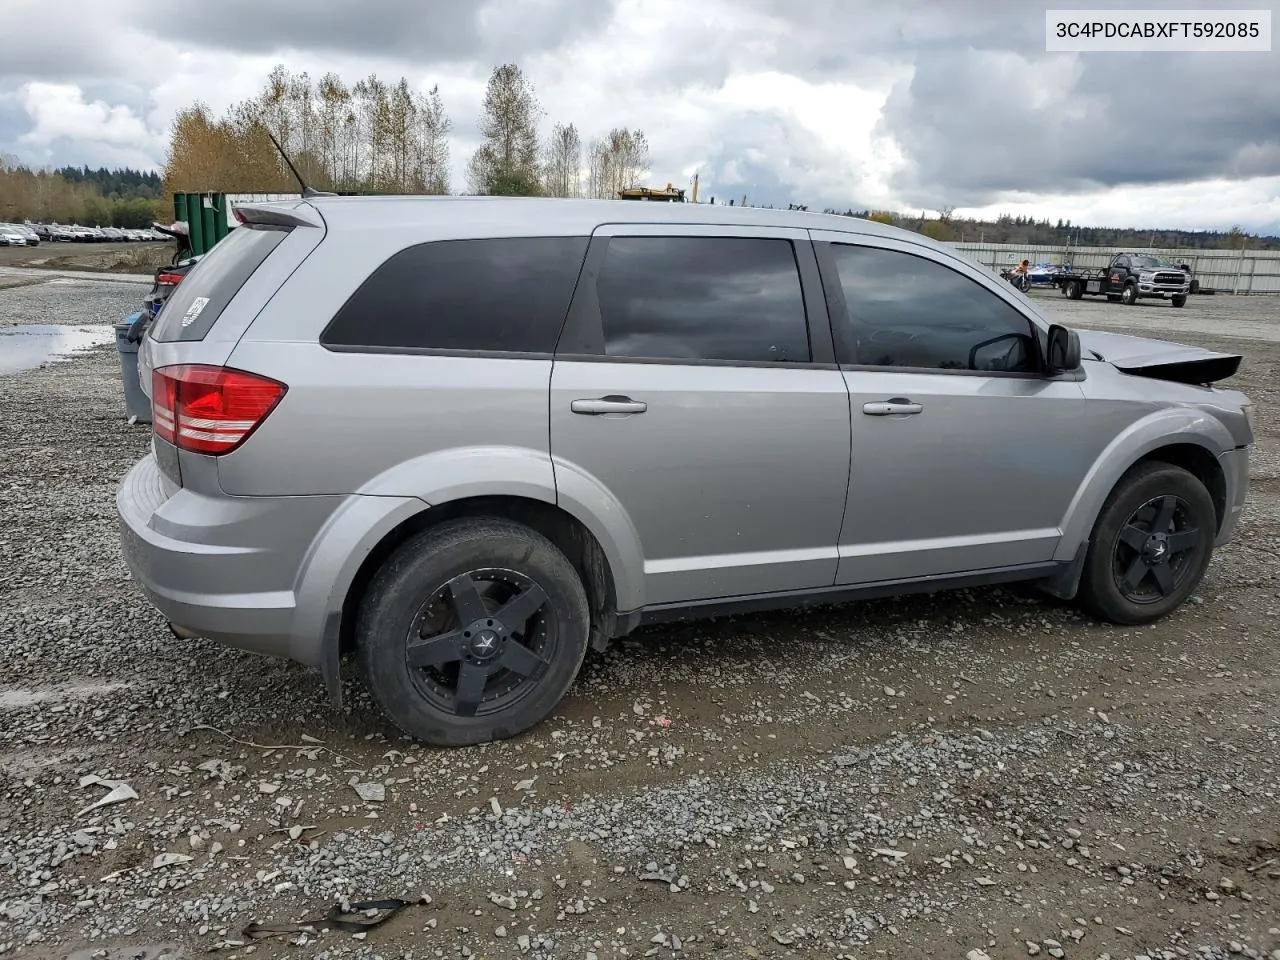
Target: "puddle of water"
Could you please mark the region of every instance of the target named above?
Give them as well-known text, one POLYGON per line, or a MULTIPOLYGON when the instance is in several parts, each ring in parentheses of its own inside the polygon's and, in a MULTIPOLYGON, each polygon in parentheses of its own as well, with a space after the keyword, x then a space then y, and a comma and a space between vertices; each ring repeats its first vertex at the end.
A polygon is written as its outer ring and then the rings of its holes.
POLYGON ((98 684, 74 685, 28 689, 14 687, 0 688, 0 710, 15 710, 50 701, 81 700, 117 691, 124 688, 128 685, 119 681, 98 684))
POLYGON ((114 340, 114 328, 106 326, 67 326, 48 324, 32 324, 30 325, 0 326, 0 374, 9 374, 31 369, 65 355, 114 340))

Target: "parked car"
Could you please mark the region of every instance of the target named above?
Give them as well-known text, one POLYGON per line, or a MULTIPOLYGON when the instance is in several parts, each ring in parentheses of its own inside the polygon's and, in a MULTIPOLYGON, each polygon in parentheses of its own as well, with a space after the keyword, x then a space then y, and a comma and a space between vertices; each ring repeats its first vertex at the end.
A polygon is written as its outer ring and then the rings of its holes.
POLYGON ((38 246, 41 238, 29 223, 14 223, 9 225, 19 232, 26 240, 28 245, 33 246, 38 246))
POLYGON ((27 237, 15 226, 8 224, 0 224, 0 245, 5 246, 27 246, 27 237))
POLYGON ((76 228, 55 224, 50 226, 50 237, 53 242, 71 242, 84 239, 78 235, 76 228))
POLYGON ((1215 547, 1231 539, 1245 499, 1253 409, 1243 394, 1211 385, 1234 375, 1241 357, 1147 339, 1066 329, 987 270, 940 243, 867 220, 789 211, 604 201, 329 197, 238 207, 242 221, 175 288, 139 348, 140 377, 154 408, 153 450, 128 472, 117 493, 123 551, 134 578, 181 638, 200 636, 319 667, 338 699, 341 654, 354 653, 377 703, 400 728, 429 743, 460 745, 513 736, 545 719, 572 684, 586 652, 649 622, 1023 580, 1115 624, 1147 624, 1174 611, 1198 586, 1215 547))
POLYGON ((52 229, 50 225, 41 223, 32 225, 32 227, 40 239, 48 241, 52 239, 52 229))

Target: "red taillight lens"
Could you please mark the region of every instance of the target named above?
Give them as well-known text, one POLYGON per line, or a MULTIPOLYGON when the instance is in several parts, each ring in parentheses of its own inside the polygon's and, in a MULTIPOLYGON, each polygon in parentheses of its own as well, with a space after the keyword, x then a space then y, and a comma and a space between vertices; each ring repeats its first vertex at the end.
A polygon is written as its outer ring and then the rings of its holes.
POLYGON ((156 278, 156 283, 162 285, 171 285, 175 286, 182 282, 183 278, 182 274, 165 272, 167 273, 160 273, 156 278))
POLYGON ((262 423, 288 390, 283 383, 251 373, 211 365, 177 365, 158 368, 153 371, 152 384, 153 427, 157 436, 183 450, 210 455, 225 454, 235 449, 262 423))

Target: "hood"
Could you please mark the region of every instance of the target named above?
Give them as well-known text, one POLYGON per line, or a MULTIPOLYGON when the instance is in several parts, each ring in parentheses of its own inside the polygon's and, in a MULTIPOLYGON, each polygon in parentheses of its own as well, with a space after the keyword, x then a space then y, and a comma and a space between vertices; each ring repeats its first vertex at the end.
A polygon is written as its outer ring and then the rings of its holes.
POLYGON ((1238 371, 1243 356, 1210 351, 1204 348, 1158 340, 1104 332, 1078 330, 1082 351, 1127 373, 1189 384, 1209 384, 1230 378, 1238 371))

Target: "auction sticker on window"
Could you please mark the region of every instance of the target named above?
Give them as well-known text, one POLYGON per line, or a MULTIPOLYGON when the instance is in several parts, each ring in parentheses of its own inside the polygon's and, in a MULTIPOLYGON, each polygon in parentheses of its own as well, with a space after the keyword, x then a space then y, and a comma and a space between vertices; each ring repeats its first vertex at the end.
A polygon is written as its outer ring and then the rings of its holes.
POLYGON ((183 317, 181 323, 182 327, 188 327, 196 320, 207 305, 209 301, 209 297, 196 297, 188 308, 183 317))
POLYGON ((1165 10, 1051 10, 1046 10, 1046 51, 1051 52, 1124 52, 1147 51, 1180 52, 1270 52, 1272 11, 1268 9, 1165 10))

